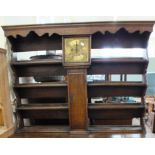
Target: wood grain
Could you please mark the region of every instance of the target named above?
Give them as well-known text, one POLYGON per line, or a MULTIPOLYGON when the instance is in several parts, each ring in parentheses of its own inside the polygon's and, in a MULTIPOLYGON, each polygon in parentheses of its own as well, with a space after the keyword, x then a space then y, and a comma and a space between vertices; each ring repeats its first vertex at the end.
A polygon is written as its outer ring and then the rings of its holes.
POLYGON ((117 32, 120 28, 126 28, 128 32, 132 32, 139 31, 142 33, 142 32, 147 31, 152 32, 153 28, 154 21, 132 21, 128 22, 96 22, 78 23, 72 23, 54 24, 49 24, 27 25, 9 26, 2 26, 2 27, 5 32, 6 37, 11 36, 15 37, 18 35, 26 37, 31 31, 33 31, 39 36, 41 36, 47 33, 50 35, 54 34, 55 33, 62 35, 73 35, 86 34, 90 34, 94 33, 98 31, 103 32, 108 31, 113 33, 117 32))
POLYGON ((70 124, 71 130, 80 129, 86 130, 88 125, 88 119, 87 96, 86 78, 86 70, 78 69, 69 69, 68 72, 68 90, 69 108, 69 114, 70 124))
POLYGON ((0 70, 0 99, 0 123, 3 127, 4 125, 6 129, 5 131, 9 130, 10 127, 11 129, 14 125, 13 124, 13 118, 11 105, 10 96, 9 86, 8 75, 8 69, 6 55, 6 50, 0 49, 0 63, 1 61, 0 70))

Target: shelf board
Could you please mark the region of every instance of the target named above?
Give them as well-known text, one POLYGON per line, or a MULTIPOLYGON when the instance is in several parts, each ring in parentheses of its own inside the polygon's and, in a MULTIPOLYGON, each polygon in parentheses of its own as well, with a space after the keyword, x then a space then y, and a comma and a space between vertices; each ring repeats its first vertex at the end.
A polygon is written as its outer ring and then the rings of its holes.
POLYGON ((56 76, 60 75, 63 76, 67 74, 66 71, 66 70, 63 66, 61 60, 55 60, 45 59, 43 60, 38 60, 22 61, 12 61, 12 63, 11 64, 13 69, 16 74, 17 77, 41 77, 52 76, 56 75, 56 76))
POLYGON ((92 82, 88 83, 88 96, 89 98, 94 97, 104 97, 121 96, 128 96, 141 97, 145 95, 147 84, 143 83, 133 82, 93 82, 91 83, 92 82))
POLYGON ((100 58, 98 59, 92 59, 92 61, 91 65, 88 69, 88 74, 120 74, 145 74, 148 64, 148 60, 143 58, 100 58))
POLYGON ((109 103, 107 104, 90 104, 88 105, 89 109, 101 109, 99 110, 104 109, 113 109, 111 110, 118 109, 131 109, 144 108, 144 105, 140 103, 131 103, 133 104, 129 103, 131 104, 127 103, 109 103))
POLYGON ((142 58, 134 57, 133 58, 129 57, 127 58, 124 57, 120 58, 93 58, 91 59, 92 63, 148 63, 148 60, 146 58, 142 58))
MULTIPOLYGON (((93 126, 89 126, 87 131, 86 132, 87 134, 96 133, 141 133, 143 131, 142 128, 143 127, 137 126, 111 126, 95 125, 91 125, 93 126)), ((22 129, 18 129, 16 133, 16 134, 25 133, 37 133, 37 137, 39 133, 68 133, 69 135, 70 131, 70 127, 68 126, 31 126, 29 127, 23 127, 22 129)))
MULTIPOLYGON (((148 60, 144 58, 92 58, 91 61, 93 63, 143 63, 141 62, 145 63, 148 63, 148 60)), ((50 65, 51 64, 62 64, 62 60, 58 60, 54 59, 56 60, 46 59, 42 59, 38 60, 27 60, 17 61, 13 61, 12 60, 11 65, 35 65, 46 64, 50 65)))
POLYGON ((145 83, 139 82, 90 82, 89 81, 88 86, 93 86, 91 87, 96 86, 115 86, 113 87, 118 86, 125 86, 123 87, 130 86, 135 86, 144 87, 147 85, 145 83))
POLYGON ((66 103, 48 104, 39 104, 35 103, 33 104, 28 104, 22 105, 18 107, 17 106, 17 111, 20 112, 22 118, 41 119, 68 119, 69 115, 68 117, 68 109, 69 109, 67 104, 66 103))
MULTIPOLYGON (((91 87, 96 86, 125 86, 123 87, 130 86, 139 86, 143 87, 147 85, 145 83, 137 82, 88 82, 88 86, 93 86, 91 87)), ((63 87, 67 86, 67 82, 45 82, 43 83, 32 83, 28 84, 30 83, 26 84, 17 84, 13 87, 18 88, 24 88, 39 87, 59 87, 63 86, 61 87, 65 86, 63 87)))
POLYGON ((25 65, 42 65, 40 64, 45 65, 47 65, 54 64, 52 65, 57 64, 62 64, 62 60, 53 60, 47 59, 43 59, 41 60, 32 60, 18 61, 13 61, 12 60, 11 65, 17 66, 20 65, 18 66, 22 65, 20 66, 25 65))
POLYGON ((67 83, 65 82, 45 82, 43 83, 38 83, 24 84, 15 84, 14 88, 31 88, 36 87, 34 88, 39 87, 66 87, 67 85, 67 83))
POLYGON ((107 125, 93 125, 91 126, 87 129, 91 132, 89 133, 112 133, 110 132, 115 133, 139 133, 143 131, 143 128, 140 126, 134 126, 120 125, 121 126, 117 125, 118 126, 111 125, 113 126, 107 125))
POLYGON ((40 83, 24 84, 15 84, 14 88, 16 92, 16 94, 17 92, 20 98, 34 99, 45 98, 43 99, 52 98, 66 98, 67 96, 67 83, 65 82, 48 82, 44 83, 40 83))
POLYGON ((37 133, 49 133, 53 132, 54 133, 58 133, 69 132, 69 128, 70 130, 69 126, 31 126, 29 127, 25 127, 21 129, 19 129, 18 128, 17 133, 34 133, 32 132, 37 133))
POLYGON ((17 106, 17 110, 67 110, 68 108, 68 107, 67 103, 52 103, 44 104, 32 103, 30 104, 25 104, 18 107, 17 106))
POLYGON ((118 120, 129 119, 143 117, 145 106, 142 104, 130 104, 132 105, 126 104, 101 104, 103 105, 99 104, 93 104, 95 105, 90 105, 88 106, 89 114, 89 118, 95 119, 112 120, 118 120))
MULTIPOLYGON (((93 59, 91 60, 91 64, 87 71, 88 71, 88 74, 133 74, 144 74, 146 73, 146 69, 148 64, 148 60, 144 59, 132 58, 110 58, 106 59, 104 58, 102 59, 93 59)), ((23 77, 32 76, 36 76, 55 75, 66 75, 67 73, 66 69, 64 68, 61 60, 55 60, 46 59, 42 60, 38 60, 22 61, 13 61, 11 64, 15 72, 16 72, 16 76, 23 77)))

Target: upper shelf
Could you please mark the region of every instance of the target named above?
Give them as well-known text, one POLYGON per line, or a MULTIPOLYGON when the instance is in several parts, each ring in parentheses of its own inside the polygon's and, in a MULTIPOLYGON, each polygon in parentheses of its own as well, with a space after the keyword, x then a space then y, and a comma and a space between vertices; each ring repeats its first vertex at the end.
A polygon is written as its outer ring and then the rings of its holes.
POLYGON ((55 24, 30 25, 8 26, 4 26, 2 27, 5 33, 5 36, 10 40, 11 46, 13 52, 21 52, 39 50, 62 50, 62 36, 67 35, 79 35, 90 34, 92 39, 91 40, 91 49, 99 49, 109 47, 133 48, 139 47, 142 48, 146 48, 149 36, 153 29, 154 21, 143 21, 139 22, 133 21, 135 22, 100 22, 78 23, 55 24))

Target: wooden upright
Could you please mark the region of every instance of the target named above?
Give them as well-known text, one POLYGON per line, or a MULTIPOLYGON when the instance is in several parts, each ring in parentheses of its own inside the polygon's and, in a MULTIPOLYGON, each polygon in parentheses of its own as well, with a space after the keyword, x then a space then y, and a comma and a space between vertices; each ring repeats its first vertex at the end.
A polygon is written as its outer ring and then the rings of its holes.
POLYGON ((8 78, 8 71, 7 73, 8 68, 6 56, 6 50, 2 49, 0 49, 0 137, 7 137, 13 134, 14 132, 13 117, 12 113, 12 109, 10 99, 9 83, 8 78))
POLYGON ((88 109, 87 92, 87 87, 86 74, 86 70, 84 69, 69 69, 68 72, 68 92, 69 108, 69 112, 70 126, 71 130, 87 130, 88 124, 88 109))

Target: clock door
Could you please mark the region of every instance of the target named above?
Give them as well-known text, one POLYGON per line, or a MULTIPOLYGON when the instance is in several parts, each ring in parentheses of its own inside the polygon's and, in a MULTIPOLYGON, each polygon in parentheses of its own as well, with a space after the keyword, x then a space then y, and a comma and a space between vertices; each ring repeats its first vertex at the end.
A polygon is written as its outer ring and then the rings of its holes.
POLYGON ((64 62, 63 60, 64 65, 75 66, 82 65, 86 65, 90 64, 90 36, 68 36, 63 38, 63 58, 64 62))

